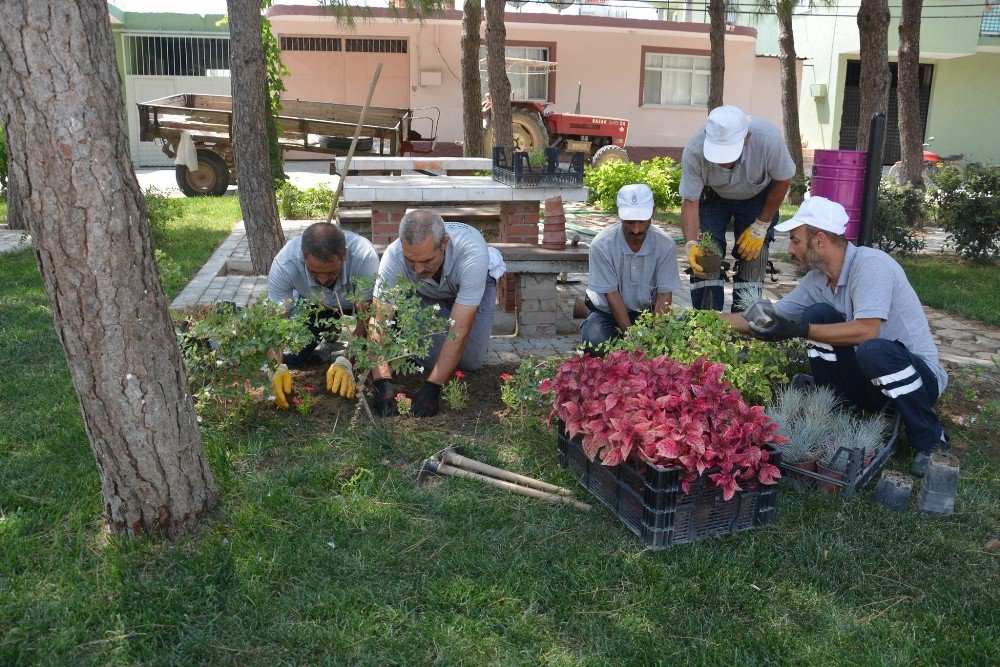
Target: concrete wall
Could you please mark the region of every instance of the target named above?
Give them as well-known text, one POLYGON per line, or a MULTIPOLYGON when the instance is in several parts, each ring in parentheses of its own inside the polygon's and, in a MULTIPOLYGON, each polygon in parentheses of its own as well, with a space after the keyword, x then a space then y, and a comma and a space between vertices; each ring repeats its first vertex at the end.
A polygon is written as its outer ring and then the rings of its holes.
POLYGON ((968 57, 940 61, 935 66, 926 136, 934 138, 931 149, 940 154, 964 153, 973 160, 1000 162, 1000 132, 997 128, 997 122, 1000 118, 1000 85, 996 85, 995 78, 1000 72, 1000 53, 978 53, 968 57))
MULTIPOLYGON (((550 46, 550 57, 558 62, 552 105, 558 111, 572 111, 575 106, 578 80, 583 83, 582 112, 629 119, 629 146, 682 147, 705 119, 705 108, 653 108, 640 106, 643 47, 659 47, 709 54, 707 26, 631 20, 610 21, 610 25, 571 22, 584 17, 551 17, 543 24, 544 15, 507 15, 507 43, 527 42, 550 46)), ((364 22, 359 20, 353 31, 326 17, 269 13, 274 32, 280 36, 350 36, 352 32, 363 36, 409 38, 411 107, 438 107, 441 111, 438 141, 459 141, 462 137, 460 62, 460 13, 452 12, 444 18, 420 23, 381 18, 364 22), (421 71, 440 72, 441 85, 421 85, 421 71)), ((727 36, 726 103, 736 104, 781 126, 780 85, 776 65, 765 58, 756 58, 753 31, 742 27, 740 33, 727 36)))

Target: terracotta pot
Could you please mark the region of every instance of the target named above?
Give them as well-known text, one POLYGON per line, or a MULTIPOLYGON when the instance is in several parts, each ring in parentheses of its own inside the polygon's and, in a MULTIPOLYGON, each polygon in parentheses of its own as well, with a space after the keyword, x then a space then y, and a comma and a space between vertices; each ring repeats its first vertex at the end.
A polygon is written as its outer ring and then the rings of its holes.
POLYGON ((566 242, 565 214, 561 197, 555 196, 546 199, 544 203, 543 238, 543 248, 560 250, 565 248, 566 242))
POLYGON ((717 274, 721 269, 722 257, 717 255, 704 255, 698 260, 704 272, 710 276, 713 274, 717 274))
MULTIPOLYGON (((820 493, 825 495, 840 496, 843 487, 819 479, 817 486, 820 493)), ((817 463, 817 472, 830 478, 837 480, 845 480, 845 474, 817 463)))
MULTIPOLYGON (((794 488, 811 488, 815 485, 816 480, 803 473, 796 470, 788 470, 785 474, 790 480, 794 480, 794 488)), ((817 467, 816 460, 812 460, 802 461, 792 464, 801 469, 811 472, 815 472, 817 467)))

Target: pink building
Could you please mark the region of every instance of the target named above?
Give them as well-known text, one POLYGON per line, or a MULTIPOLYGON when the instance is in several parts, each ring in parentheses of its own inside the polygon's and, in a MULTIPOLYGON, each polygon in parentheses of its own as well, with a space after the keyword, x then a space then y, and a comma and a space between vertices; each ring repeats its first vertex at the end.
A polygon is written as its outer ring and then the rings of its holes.
MULTIPOLYGON (((676 155, 705 118, 709 76, 709 28, 707 24, 583 16, 506 13, 508 57, 557 62, 551 72, 511 68, 510 76, 515 98, 547 101, 555 110, 572 112, 576 103, 578 81, 583 83, 581 112, 629 119, 628 145, 633 158, 657 154, 676 155)), ((387 10, 374 9, 371 20, 357 14, 354 28, 339 24, 329 7, 279 5, 266 12, 282 47, 282 59, 291 74, 285 80, 287 99, 363 104, 376 63, 384 64, 373 104, 417 109, 430 106, 440 109, 438 140, 442 153, 457 151, 450 143, 462 140, 460 41, 462 12, 449 9, 422 22, 399 19, 387 10)), ((780 77, 777 57, 755 55, 756 30, 732 25, 726 37, 725 103, 736 105, 781 127, 780 77)))

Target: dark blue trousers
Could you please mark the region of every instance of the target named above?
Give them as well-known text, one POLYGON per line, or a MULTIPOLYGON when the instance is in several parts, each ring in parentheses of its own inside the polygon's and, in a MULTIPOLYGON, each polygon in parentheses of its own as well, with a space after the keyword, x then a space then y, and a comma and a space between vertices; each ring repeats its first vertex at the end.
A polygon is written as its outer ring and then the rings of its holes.
MULTIPOLYGON (((726 233, 731 221, 734 228, 734 238, 738 238, 758 218, 771 186, 749 200, 736 200, 724 198, 714 194, 699 204, 700 231, 710 235, 718 246, 723 257, 727 256, 726 233)), ((691 275, 691 296, 693 308, 700 309, 711 306, 715 310, 722 311, 724 302, 723 279, 702 278, 691 275)), ((774 236, 773 226, 777 223, 779 216, 776 212, 766 237, 766 244, 770 243, 774 236)), ((738 294, 741 290, 734 286, 733 312, 742 310, 736 306, 741 302, 738 294)), ((763 270, 754 280, 761 282, 756 291, 758 299, 763 286, 763 270)), ((733 247, 733 258, 738 258, 733 247)))
MULTIPOLYGON (((331 333, 335 336, 339 334, 341 311, 329 309, 320 309, 307 321, 307 325, 313 336, 312 340, 300 350, 294 351, 286 351, 283 356, 283 361, 289 368, 293 368, 304 365, 310 360, 320 341, 323 334, 331 333)), ((346 313, 352 314, 353 310, 346 313)))
MULTIPOLYGON (((900 413, 911 450, 929 452, 943 439, 943 429, 939 418, 933 408, 939 396, 938 379, 924 361, 912 353, 899 341, 875 338, 864 342, 856 348, 852 346, 833 346, 811 340, 807 341, 810 366, 816 384, 832 387, 847 404, 868 411, 876 411, 882 408, 888 399, 900 413)), ((845 318, 828 304, 815 304, 806 308, 800 320, 808 324, 827 324, 844 322, 845 318)))

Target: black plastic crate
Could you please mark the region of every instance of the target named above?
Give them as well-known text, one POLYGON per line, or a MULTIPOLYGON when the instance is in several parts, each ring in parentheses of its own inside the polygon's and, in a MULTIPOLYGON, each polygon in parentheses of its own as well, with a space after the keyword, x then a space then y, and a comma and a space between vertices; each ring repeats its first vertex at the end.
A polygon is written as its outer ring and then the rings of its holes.
POLYGON ((847 461, 842 479, 803 467, 799 464, 782 462, 779 466, 782 472, 782 478, 795 487, 801 489, 816 491, 824 495, 842 496, 846 500, 851 499, 873 480, 895 452, 895 446, 901 431, 901 415, 889 403, 881 414, 893 421, 888 439, 871 460, 866 463, 862 450, 839 447, 832 461, 847 461))
MULTIPOLYGON (((619 517, 626 526, 641 539, 647 548, 658 550, 707 538, 727 535, 773 523, 775 516, 778 485, 762 485, 737 493, 728 501, 723 500, 722 491, 705 483, 710 470, 692 483, 688 494, 681 490, 680 481, 684 471, 681 467, 663 467, 629 461, 610 467, 589 460, 583 450, 580 437, 569 439, 560 421, 558 431, 558 456, 560 465, 570 470, 583 486, 619 517)), ((780 453, 769 446, 772 464, 780 464, 780 453)))
POLYGON ((540 187, 561 187, 566 188, 583 186, 584 156, 582 152, 569 153, 570 160, 566 168, 560 166, 558 148, 545 148, 546 162, 538 167, 531 167, 527 151, 512 151, 511 158, 508 162, 507 151, 502 147, 496 146, 493 150, 492 176, 494 180, 515 188, 540 187))

